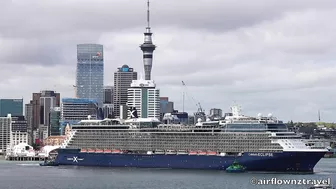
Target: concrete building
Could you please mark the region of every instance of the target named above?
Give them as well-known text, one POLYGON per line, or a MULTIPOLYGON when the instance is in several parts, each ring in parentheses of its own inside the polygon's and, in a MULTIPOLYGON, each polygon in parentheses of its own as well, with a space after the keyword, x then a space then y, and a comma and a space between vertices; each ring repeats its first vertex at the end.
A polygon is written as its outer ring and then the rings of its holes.
POLYGON ((31 102, 30 103, 32 107, 32 126, 33 130, 39 129, 40 125, 48 126, 49 120, 49 118, 50 108, 55 107, 59 107, 60 105, 60 93, 56 93, 55 91, 51 91, 45 90, 46 91, 42 91, 39 93, 33 93, 31 102))
POLYGON ((134 107, 137 109, 138 115, 139 117, 144 118, 155 118, 160 119, 160 91, 159 89, 155 89, 156 85, 154 81, 152 80, 143 80, 141 77, 140 80, 133 80, 131 84, 131 86, 128 90, 128 99, 127 106, 130 107, 134 107))
POLYGON ((69 122, 73 121, 77 122, 79 121, 88 119, 88 115, 90 115, 92 120, 93 119, 97 119, 97 114, 98 102, 95 100, 90 99, 72 98, 64 98, 62 99, 61 110, 61 120, 64 121, 69 121, 69 122))
POLYGON ((11 132, 12 126, 11 121, 12 121, 10 113, 9 115, 8 113, 7 117, 0 117, 0 154, 5 154, 6 151, 10 144, 11 138, 11 132))
POLYGON ((32 145, 34 140, 33 137, 33 105, 31 100, 29 104, 25 104, 25 119, 27 122, 27 126, 28 140, 28 144, 31 145, 32 145))
POLYGON ((114 117, 114 113, 113 111, 114 105, 112 104, 104 104, 103 107, 104 118, 112 118, 114 117))
POLYGON ((26 143, 27 145, 29 141, 28 132, 28 125, 27 121, 24 116, 12 116, 11 119, 11 133, 10 146, 15 146, 21 143, 26 143))
POLYGON ((23 114, 23 99, 0 99, 0 117, 5 117, 9 114, 17 116, 22 116, 23 114))
POLYGON ((61 133, 60 125, 61 113, 61 108, 59 107, 55 107, 51 109, 50 114, 50 122, 49 126, 50 126, 48 130, 49 131, 48 136, 59 136, 61 133))
POLYGON ((102 107, 104 95, 104 60, 103 45, 97 44, 77 44, 77 59, 76 82, 76 98, 84 98, 93 100, 97 101, 100 107, 102 107))
POLYGON ((210 109, 210 114, 209 114, 211 119, 219 119, 223 117, 223 114, 222 109, 215 108, 211 108, 213 109, 210 109))
POLYGON ((127 104, 128 96, 128 88, 130 88, 130 86, 133 80, 137 80, 137 72, 135 72, 132 67, 131 69, 128 65, 123 65, 122 67, 118 68, 118 69, 114 74, 114 92, 113 97, 114 97, 113 101, 114 105, 114 114, 116 117, 120 117, 120 107, 121 105, 125 105, 127 104))
POLYGON ((114 108, 113 101, 113 86, 105 86, 104 89, 104 96, 103 113, 104 114, 103 118, 110 118, 114 117, 113 108, 114 108))
POLYGON ((104 89, 104 98, 103 103, 106 104, 113 104, 113 88, 115 87, 111 86, 105 86, 104 89))
POLYGON ((164 114, 169 113, 173 113, 174 111, 174 103, 168 100, 170 99, 167 97, 160 97, 160 120, 162 120, 164 115, 164 114))

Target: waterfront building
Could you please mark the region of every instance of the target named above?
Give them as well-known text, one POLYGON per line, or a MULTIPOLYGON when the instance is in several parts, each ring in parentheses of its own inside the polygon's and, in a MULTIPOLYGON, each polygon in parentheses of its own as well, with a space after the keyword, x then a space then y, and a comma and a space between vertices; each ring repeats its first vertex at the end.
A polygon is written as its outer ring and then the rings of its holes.
POLYGON ((133 80, 131 84, 131 86, 128 90, 128 99, 127 106, 130 108, 136 108, 137 110, 138 116, 142 118, 155 118, 160 119, 160 90, 155 88, 156 86, 155 82, 152 80, 144 80, 141 78, 138 80, 133 80))
POLYGON ((0 117, 5 117, 9 114, 18 116, 22 116, 23 114, 23 99, 0 99, 0 117))
POLYGON ((99 106, 101 107, 103 103, 104 93, 104 60, 103 45, 97 44, 77 44, 77 59, 76 82, 76 98, 84 98, 93 100, 97 100, 99 106))
POLYGON ((61 112, 61 108, 59 107, 55 107, 51 109, 50 114, 50 124, 49 124, 50 126, 48 130, 49 131, 48 136, 59 136, 61 134, 60 129, 61 131, 60 126, 61 112))
POLYGON ((11 128, 10 145, 11 147, 15 146, 21 143, 26 143, 27 145, 29 141, 28 140, 29 136, 28 135, 28 123, 24 116, 12 116, 11 119, 11 128))
POLYGON ((11 114, 8 114, 7 117, 0 117, 0 154, 5 154, 6 151, 10 144, 11 134, 11 114))
POLYGON ((113 99, 114 106, 113 110, 116 117, 120 117, 120 110, 121 112, 120 106, 125 105, 127 104, 128 96, 128 88, 130 88, 130 86, 133 80, 137 80, 137 72, 135 72, 133 68, 131 68, 127 65, 123 65, 122 67, 118 68, 118 69, 114 74, 114 95, 113 93, 114 101, 113 99))

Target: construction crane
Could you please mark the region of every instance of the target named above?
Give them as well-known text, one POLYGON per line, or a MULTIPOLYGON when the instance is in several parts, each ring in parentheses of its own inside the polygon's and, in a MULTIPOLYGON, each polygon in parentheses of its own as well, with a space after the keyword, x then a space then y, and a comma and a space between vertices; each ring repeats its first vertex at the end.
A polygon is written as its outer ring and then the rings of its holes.
POLYGON ((184 85, 185 90, 183 92, 183 113, 184 111, 184 101, 186 93, 192 100, 193 100, 195 104, 198 109, 198 112, 204 112, 204 110, 201 105, 199 101, 198 103, 193 96, 189 96, 186 92, 188 90, 187 86, 183 80, 182 83, 183 87, 184 85))

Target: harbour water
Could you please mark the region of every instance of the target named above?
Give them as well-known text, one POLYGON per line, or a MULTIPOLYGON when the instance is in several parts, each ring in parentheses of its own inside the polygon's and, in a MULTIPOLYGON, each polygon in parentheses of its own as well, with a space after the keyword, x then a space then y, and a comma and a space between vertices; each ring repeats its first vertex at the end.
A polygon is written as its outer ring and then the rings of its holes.
POLYGON ((0 189, 113 189, 192 189, 221 189, 244 188, 250 189, 257 188, 300 188, 305 189, 309 187, 308 185, 255 185, 251 184, 251 179, 270 179, 274 178, 281 179, 325 179, 330 178, 335 188, 336 185, 336 159, 332 158, 324 158, 316 165, 314 174, 281 174, 259 173, 247 173, 231 174, 224 171, 183 170, 159 169, 123 168, 103 168, 81 167, 70 167, 66 166, 52 167, 40 167, 37 162, 13 162, 0 160, 0 189))

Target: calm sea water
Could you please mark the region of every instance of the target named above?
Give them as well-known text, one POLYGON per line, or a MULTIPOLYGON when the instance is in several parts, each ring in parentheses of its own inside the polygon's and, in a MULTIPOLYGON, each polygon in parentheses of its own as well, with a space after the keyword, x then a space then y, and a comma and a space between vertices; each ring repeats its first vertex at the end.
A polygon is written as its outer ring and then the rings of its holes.
POLYGON ((336 184, 336 159, 322 159, 315 168, 315 174, 278 174, 256 173, 251 173, 231 174, 224 171, 181 170, 161 169, 120 168, 99 168, 58 166, 60 167, 40 167, 37 162, 12 162, 0 160, 0 189, 143 189, 212 189, 259 188, 308 188, 308 185, 272 185, 264 186, 260 185, 256 186, 251 184, 250 181, 253 178, 261 179, 265 178, 268 179, 272 178, 283 179, 321 179, 330 178, 335 188, 336 184))

